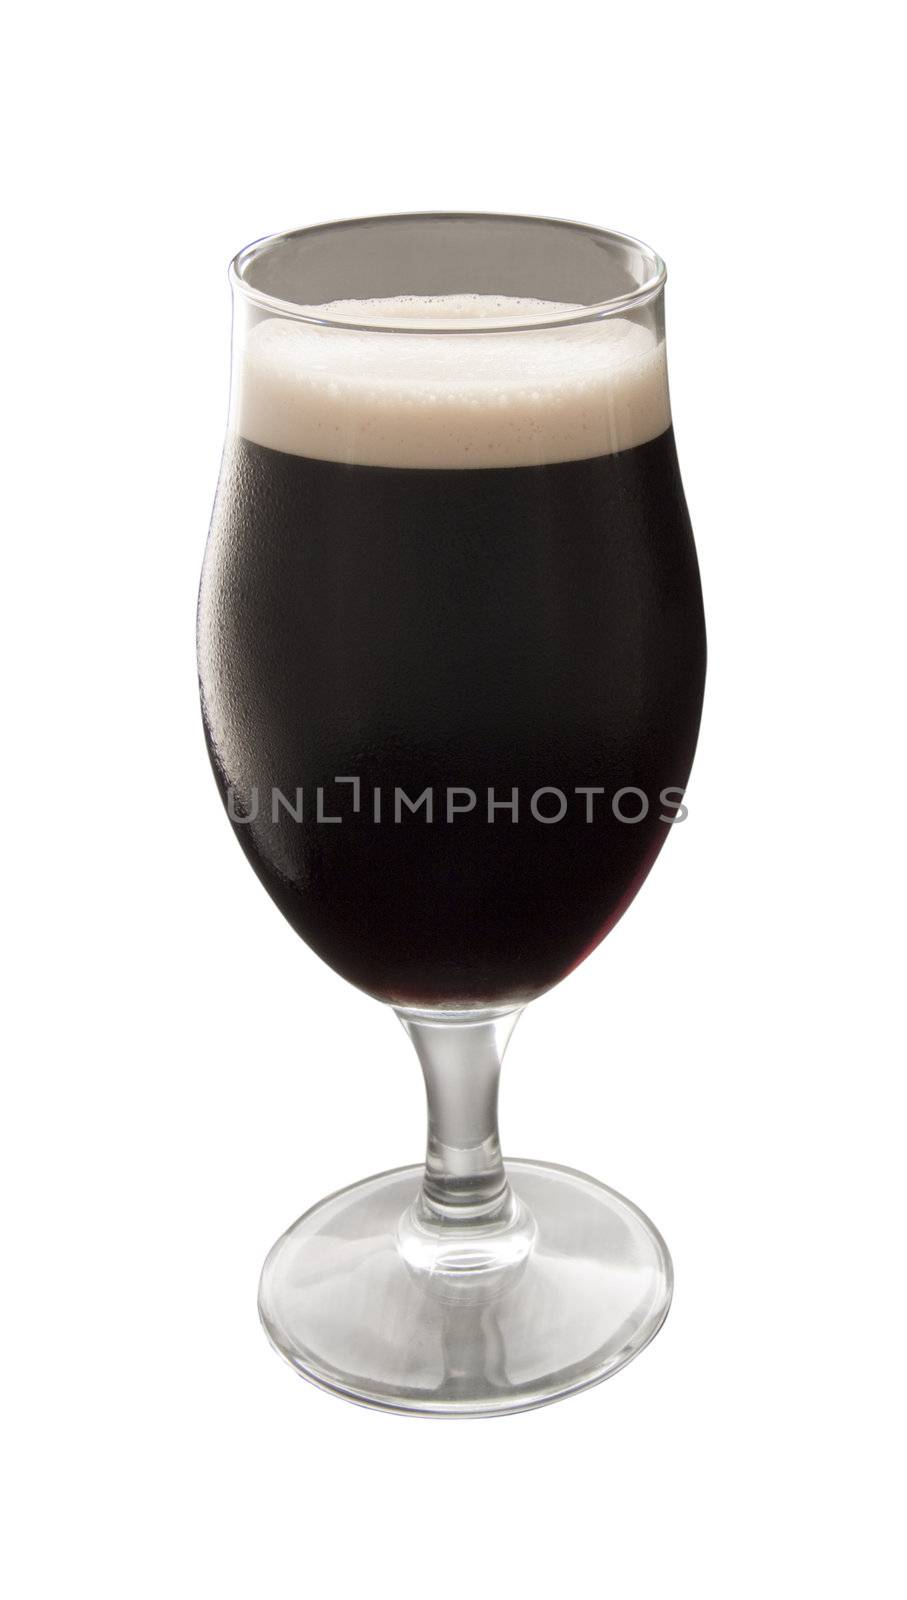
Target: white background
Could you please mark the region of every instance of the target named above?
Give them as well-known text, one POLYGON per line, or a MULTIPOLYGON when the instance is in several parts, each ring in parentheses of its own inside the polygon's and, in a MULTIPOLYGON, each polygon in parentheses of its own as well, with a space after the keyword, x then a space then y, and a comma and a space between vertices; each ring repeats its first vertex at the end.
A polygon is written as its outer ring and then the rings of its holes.
POLYGON ((903 1350, 898 1028, 902 977, 900 699, 894 692, 903 616, 902 223, 895 106, 902 92, 892 5, 762 4, 351 6, 184 4, 23 7, 6 33, 4 243, 6 883, 10 1041, 4 1074, 4 1417, 11 1596, 211 1596, 596 1592, 622 1597, 889 1596, 898 1591, 898 1422, 903 1350), (677 436, 701 560, 712 649, 707 703, 689 810, 639 899, 602 950, 520 1022, 507 1062, 502 1109, 506 1149, 588 1169, 643 1204, 667 1234, 678 1274, 674 1310, 654 1346, 611 1384, 537 1413, 471 1424, 396 1419, 347 1406, 306 1386, 268 1350, 254 1313, 258 1266, 277 1232, 325 1191, 421 1154, 423 1112, 417 1067, 395 1018, 334 976, 294 938, 236 849, 206 766, 194 679, 194 604, 227 407, 229 308, 225 266, 238 247, 267 232, 357 213, 456 207, 551 213, 624 229, 649 240, 669 261, 668 342, 677 436))

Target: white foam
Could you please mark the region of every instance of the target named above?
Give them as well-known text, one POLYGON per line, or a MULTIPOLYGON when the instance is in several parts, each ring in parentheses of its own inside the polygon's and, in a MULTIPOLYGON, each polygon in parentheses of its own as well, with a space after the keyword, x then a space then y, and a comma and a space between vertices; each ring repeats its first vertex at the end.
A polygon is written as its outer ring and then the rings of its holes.
MULTIPOLYGON (((651 328, 623 318, 533 330, 455 334, 325 327, 281 318, 268 318, 251 329, 239 353, 234 412, 235 430, 250 441, 292 454, 339 462, 398 467, 456 468, 518 466, 589 458, 630 448, 661 435, 670 420, 664 346, 651 328)), ((551 302, 473 295, 334 302, 311 309, 317 315, 413 321, 540 315, 573 308, 551 302)))

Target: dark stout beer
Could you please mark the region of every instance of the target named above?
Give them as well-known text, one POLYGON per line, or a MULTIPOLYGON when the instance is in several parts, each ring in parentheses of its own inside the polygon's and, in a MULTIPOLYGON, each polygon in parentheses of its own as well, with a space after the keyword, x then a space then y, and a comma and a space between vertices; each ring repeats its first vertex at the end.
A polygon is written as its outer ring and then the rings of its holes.
MULTIPOLYGON (((665 405, 659 414, 651 368, 617 367, 608 396, 589 389, 586 366, 571 389, 568 372, 558 391, 505 408, 495 389, 460 394, 439 425, 429 398, 408 410, 354 376, 350 426, 338 438, 367 461, 320 458, 268 442, 312 444, 311 428, 292 416, 291 368, 256 376, 227 449, 202 582, 199 641, 203 710, 211 760, 238 837, 258 875, 299 935, 343 976, 379 998, 425 1007, 528 998, 556 982, 598 943, 630 903, 668 833, 694 756, 704 676, 704 634, 696 559, 665 405), (603 441, 623 446, 587 456, 590 409, 630 397, 603 441)), ((321 455, 333 403, 342 419, 345 394, 319 392, 315 442, 321 455)), ((419 335, 402 336, 401 363, 416 343, 419 335)))

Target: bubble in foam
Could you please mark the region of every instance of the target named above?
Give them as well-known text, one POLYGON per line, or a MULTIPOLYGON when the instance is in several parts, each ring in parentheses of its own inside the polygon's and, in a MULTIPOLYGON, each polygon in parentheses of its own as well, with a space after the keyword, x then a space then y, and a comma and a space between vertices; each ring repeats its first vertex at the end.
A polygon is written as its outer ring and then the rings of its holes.
POLYGON ((267 318, 250 330, 239 354, 233 426, 247 440, 292 454, 360 465, 440 468, 525 466, 611 454, 651 440, 667 429, 670 420, 664 347, 652 328, 622 317, 575 325, 462 333, 417 331, 426 320, 461 328, 464 319, 524 318, 577 308, 553 302, 482 295, 332 302, 310 310, 315 314, 369 321, 369 329, 336 328, 282 318, 267 318))

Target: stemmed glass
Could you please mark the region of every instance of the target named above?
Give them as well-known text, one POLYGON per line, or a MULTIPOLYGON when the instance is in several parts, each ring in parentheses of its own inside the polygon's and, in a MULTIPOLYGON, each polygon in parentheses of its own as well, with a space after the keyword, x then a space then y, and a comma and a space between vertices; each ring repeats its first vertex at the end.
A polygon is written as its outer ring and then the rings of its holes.
POLYGON ((665 366, 662 261, 642 243, 620 234, 554 220, 477 214, 430 214, 358 220, 302 230, 252 244, 233 261, 234 335, 231 416, 199 595, 199 677, 208 754, 234 831, 256 873, 299 935, 344 977, 395 1009, 416 1048, 429 1100, 427 1161, 366 1179, 317 1203, 273 1246, 261 1276, 260 1313, 271 1342, 309 1380, 360 1403, 401 1412, 472 1416, 528 1409, 603 1380, 637 1354, 659 1329, 671 1301, 671 1259, 657 1230, 635 1206, 593 1178, 543 1161, 501 1160, 496 1098, 503 1051, 523 1007, 588 956, 626 909, 679 818, 697 736, 706 662, 698 567, 674 450, 665 366))

